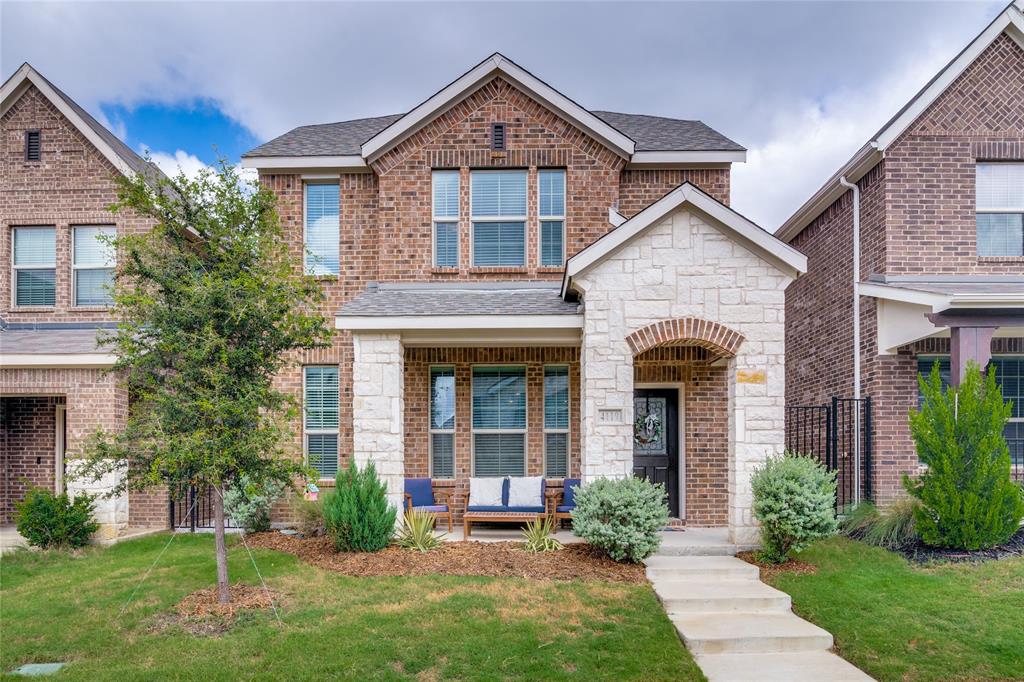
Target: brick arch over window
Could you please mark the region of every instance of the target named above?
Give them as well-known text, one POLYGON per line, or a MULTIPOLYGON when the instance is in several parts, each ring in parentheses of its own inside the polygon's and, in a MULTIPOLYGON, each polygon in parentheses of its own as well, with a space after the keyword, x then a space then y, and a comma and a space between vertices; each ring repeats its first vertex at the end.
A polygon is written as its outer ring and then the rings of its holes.
POLYGON ((709 350, 722 357, 734 357, 745 339, 743 335, 719 323, 699 318, 686 317, 662 321, 650 324, 629 334, 626 339, 635 356, 655 347, 688 346, 698 346, 709 350))

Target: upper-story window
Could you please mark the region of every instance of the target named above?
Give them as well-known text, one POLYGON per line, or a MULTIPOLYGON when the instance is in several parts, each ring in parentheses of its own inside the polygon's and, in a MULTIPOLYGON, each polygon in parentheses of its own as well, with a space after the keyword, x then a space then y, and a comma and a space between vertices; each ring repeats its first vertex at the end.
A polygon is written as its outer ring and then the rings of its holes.
POLYGON ((1024 256, 1024 163, 978 163, 976 171, 977 251, 979 256, 1024 256))
POLYGON ((73 276, 74 306, 109 306, 112 302, 112 291, 114 282, 115 250, 110 240, 116 235, 116 229, 112 226, 81 226, 73 228, 73 255, 72 260, 73 276))
POLYGON ((527 170, 482 171, 471 172, 471 192, 473 235, 473 265, 477 267, 503 266, 520 267, 525 265, 526 222, 527 208, 527 170))
POLYGON ((561 267, 564 260, 565 192, 565 170, 543 169, 538 172, 540 232, 540 265, 546 267, 554 266, 561 267))
POLYGON ((13 230, 13 268, 14 302, 16 306, 54 306, 56 302, 56 243, 54 227, 18 227, 13 230))
POLYGON ((322 184, 305 184, 305 265, 307 274, 316 275, 338 275, 340 270, 340 252, 339 187, 338 183, 322 184))
POLYGON ((459 264, 458 224, 459 218, 459 170, 446 170, 444 171, 434 171, 432 175, 433 197, 432 206, 434 237, 434 266, 457 268, 459 264))

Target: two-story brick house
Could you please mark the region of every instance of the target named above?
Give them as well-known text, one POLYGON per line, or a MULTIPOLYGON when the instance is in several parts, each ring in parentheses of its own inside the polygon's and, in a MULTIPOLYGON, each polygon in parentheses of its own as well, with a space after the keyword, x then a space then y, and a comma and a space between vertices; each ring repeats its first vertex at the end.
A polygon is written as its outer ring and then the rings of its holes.
POLYGON ((751 540, 757 533, 750 511, 750 468, 782 449, 784 412, 784 290, 805 268, 804 257, 729 208, 730 166, 746 157, 743 148, 700 122, 588 110, 503 56, 494 54, 405 114, 299 127, 243 155, 243 166, 258 169, 261 181, 278 195, 278 210, 297 256, 321 279, 338 332, 331 348, 305 354, 281 382, 301 394, 306 408, 295 445, 327 482, 350 457, 376 463, 397 505, 405 477, 426 477, 462 492, 470 476, 545 476, 553 486, 562 478, 639 475, 667 484, 673 514, 695 526, 729 526, 733 539, 751 540))
POLYGON ((1013 418, 1006 430, 1016 477, 1024 478, 1024 140, 1024 3, 1009 6, 776 231, 776 235, 808 256, 808 273, 786 291, 787 402, 794 405, 821 405, 833 396, 850 397, 859 392, 873 401, 873 469, 862 472, 861 481, 882 503, 901 493, 901 474, 917 472, 918 461, 909 432, 908 415, 918 403, 917 372, 927 373, 937 359, 950 381, 958 382, 968 359, 994 366, 1006 398, 1014 401, 1013 418))
MULTIPOLYGON (((128 395, 113 375, 106 372, 115 358, 97 343, 98 330, 115 325, 108 306, 116 261, 102 235, 147 230, 148 221, 108 211, 116 198, 116 175, 160 173, 83 109, 26 63, 0 87, 0 433, 0 524, 9 522, 14 506, 30 485, 62 491, 65 487, 96 490, 110 486, 112 481, 86 482, 67 476, 69 464, 82 450, 86 439, 99 428, 116 432, 127 419, 128 395)), ((166 494, 134 493, 98 502, 97 517, 107 535, 129 527, 166 527, 168 518, 166 494)))

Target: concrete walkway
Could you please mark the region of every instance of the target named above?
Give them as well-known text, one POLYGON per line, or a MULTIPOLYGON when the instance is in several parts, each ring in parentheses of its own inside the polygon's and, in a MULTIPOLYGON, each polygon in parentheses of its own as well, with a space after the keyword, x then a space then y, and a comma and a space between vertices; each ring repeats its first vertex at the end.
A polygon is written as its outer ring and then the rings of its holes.
POLYGON ((687 543, 679 537, 646 561, 648 577, 681 638, 710 682, 798 682, 802 681, 861 682, 873 679, 830 651, 833 641, 832 634, 792 614, 790 596, 761 582, 758 568, 732 556, 741 548, 725 544, 696 542, 687 543))

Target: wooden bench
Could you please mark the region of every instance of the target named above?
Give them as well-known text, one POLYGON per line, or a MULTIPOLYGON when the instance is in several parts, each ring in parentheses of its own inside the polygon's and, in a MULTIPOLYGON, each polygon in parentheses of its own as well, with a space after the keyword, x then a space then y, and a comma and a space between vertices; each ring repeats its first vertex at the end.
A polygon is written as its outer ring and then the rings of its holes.
POLYGON ((525 523, 543 518, 546 514, 543 512, 522 512, 500 511, 465 511, 463 517, 464 539, 468 539, 471 534, 471 526, 473 522, 502 523, 525 523))

